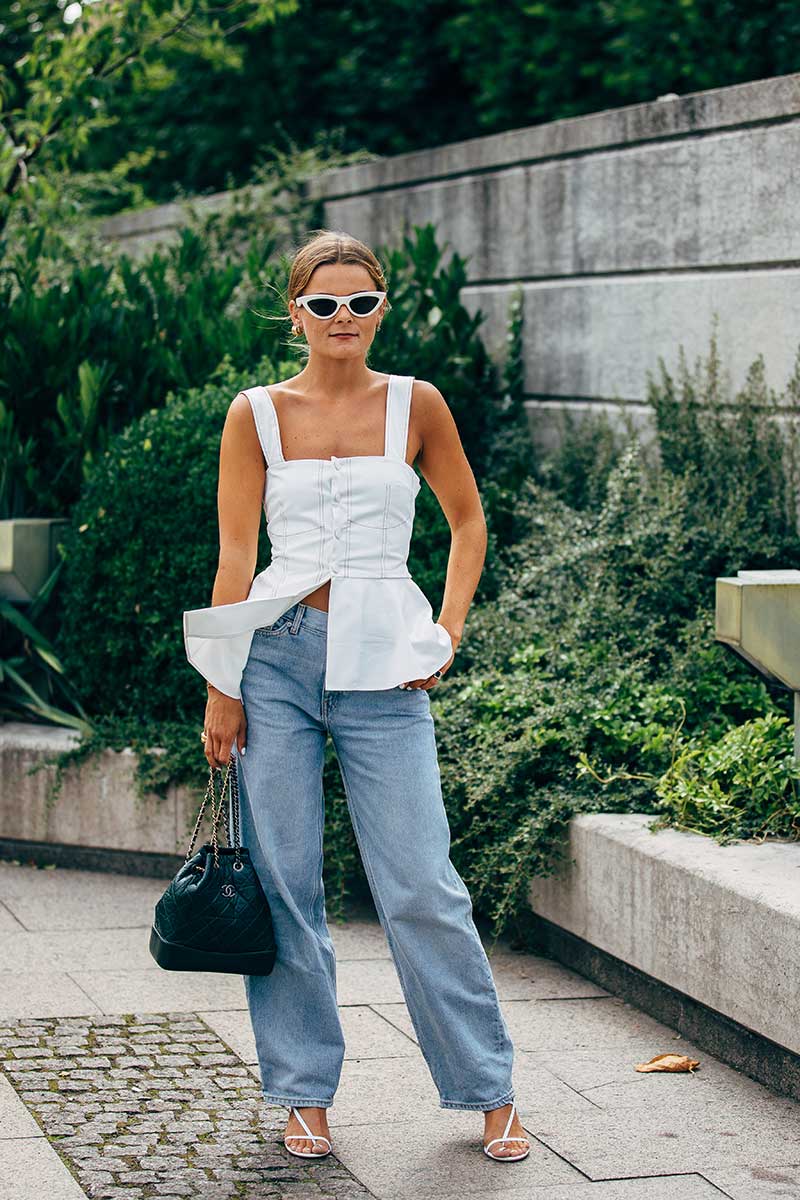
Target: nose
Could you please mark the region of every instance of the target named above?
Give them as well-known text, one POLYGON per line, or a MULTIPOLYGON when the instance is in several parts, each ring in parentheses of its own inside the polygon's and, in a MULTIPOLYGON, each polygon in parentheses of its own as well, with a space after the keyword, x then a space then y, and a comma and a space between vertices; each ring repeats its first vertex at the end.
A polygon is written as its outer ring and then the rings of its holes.
POLYGON ((335 331, 340 332, 347 332, 355 329, 354 321, 346 306, 342 305, 337 313, 332 319, 332 326, 335 331))

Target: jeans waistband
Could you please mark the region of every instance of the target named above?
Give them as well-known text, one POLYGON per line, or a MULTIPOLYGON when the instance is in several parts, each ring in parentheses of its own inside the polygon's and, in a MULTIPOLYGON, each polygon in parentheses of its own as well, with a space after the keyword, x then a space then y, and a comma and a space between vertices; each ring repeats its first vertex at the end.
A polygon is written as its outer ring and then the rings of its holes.
POLYGON ((307 605, 300 601, 291 606, 284 615, 290 617, 292 631, 296 633, 302 625, 323 632, 327 632, 328 618, 328 613, 312 606, 307 605))

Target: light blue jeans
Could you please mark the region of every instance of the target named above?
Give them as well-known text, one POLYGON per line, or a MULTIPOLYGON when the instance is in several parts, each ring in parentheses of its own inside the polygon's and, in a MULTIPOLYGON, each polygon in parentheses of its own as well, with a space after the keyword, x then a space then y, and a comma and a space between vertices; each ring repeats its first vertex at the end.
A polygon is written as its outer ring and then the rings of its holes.
POLYGON ((337 1006, 335 952, 326 922, 323 880, 323 761, 327 734, 332 736, 357 844, 417 1038, 444 1108, 488 1110, 511 1102, 513 1045, 502 1014, 489 962, 474 923, 470 893, 450 859, 450 831, 443 802, 430 697, 424 688, 338 691, 324 689, 328 613, 299 602, 272 625, 256 630, 240 686, 248 726, 244 756, 233 746, 238 766, 242 835, 273 912, 277 960, 271 974, 243 976, 256 1044, 264 1098, 283 1105, 330 1107, 339 1082, 345 1047, 337 1006))

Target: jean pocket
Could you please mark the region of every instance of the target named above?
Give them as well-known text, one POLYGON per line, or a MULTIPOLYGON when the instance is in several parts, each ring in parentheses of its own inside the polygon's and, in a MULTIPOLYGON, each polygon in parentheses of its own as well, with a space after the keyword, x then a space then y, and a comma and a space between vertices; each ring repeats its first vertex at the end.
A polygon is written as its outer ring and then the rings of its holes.
POLYGON ((269 625, 255 629, 253 634, 265 637, 281 636, 290 632, 292 622, 292 618, 287 614, 282 614, 276 621, 269 625))

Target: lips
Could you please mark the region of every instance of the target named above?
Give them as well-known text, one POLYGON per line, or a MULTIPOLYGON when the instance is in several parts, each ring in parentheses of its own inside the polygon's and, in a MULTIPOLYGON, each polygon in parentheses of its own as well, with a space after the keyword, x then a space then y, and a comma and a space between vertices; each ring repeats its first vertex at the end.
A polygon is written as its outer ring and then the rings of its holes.
POLYGON ((339 338, 353 338, 357 336, 356 334, 333 334, 332 337, 339 338))

